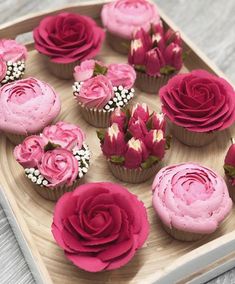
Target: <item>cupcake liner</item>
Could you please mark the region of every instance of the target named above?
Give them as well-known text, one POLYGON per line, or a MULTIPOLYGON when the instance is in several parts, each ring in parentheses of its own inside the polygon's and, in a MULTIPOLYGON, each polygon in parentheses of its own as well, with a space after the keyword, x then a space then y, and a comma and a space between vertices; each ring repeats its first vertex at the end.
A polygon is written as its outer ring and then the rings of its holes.
POLYGON ((106 35, 107 40, 109 44, 112 48, 114 50, 117 52, 122 53, 120 54, 125 54, 125 55, 129 53, 129 52, 131 41, 127 39, 122 38, 109 32, 107 32, 106 35))
POLYGON ((9 133, 5 133, 5 134, 8 139, 9 140, 15 145, 21 144, 23 141, 28 135, 17 134, 9 133))
POLYGON ((135 82, 135 86, 142 91, 152 94, 158 94, 160 88, 166 84, 167 84, 168 80, 175 75, 175 73, 170 75, 163 75, 160 77, 156 77, 150 76, 144 73, 137 71, 136 70, 137 77, 135 82))
POLYGON ((225 179, 228 189, 230 198, 232 199, 235 204, 235 186, 232 185, 229 179, 230 178, 226 176, 225 179))
POLYGON ((162 225, 165 231, 175 239, 177 240, 184 241, 196 241, 201 239, 201 238, 205 236, 205 234, 201 234, 189 232, 179 230, 175 228, 174 227, 170 228, 164 224, 162 222, 162 225))
POLYGON ((150 178, 155 175, 160 168, 160 163, 158 163, 154 165, 150 168, 146 169, 139 168, 135 169, 129 169, 123 166, 117 165, 107 160, 108 164, 109 167, 113 175, 114 176, 118 179, 125 182, 137 184, 137 183, 141 183, 146 181, 150 178))

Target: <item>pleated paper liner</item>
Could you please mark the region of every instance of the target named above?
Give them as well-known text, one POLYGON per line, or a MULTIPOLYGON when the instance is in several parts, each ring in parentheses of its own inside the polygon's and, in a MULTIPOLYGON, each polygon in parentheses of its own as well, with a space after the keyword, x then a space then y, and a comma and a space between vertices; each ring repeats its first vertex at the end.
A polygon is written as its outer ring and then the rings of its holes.
POLYGON ((114 176, 118 179, 124 182, 132 183, 136 184, 141 183, 146 181, 155 175, 159 170, 161 166, 161 163, 158 163, 147 169, 138 168, 136 169, 129 169, 123 166, 114 164, 108 160, 107 159, 108 165, 113 175, 114 176))
POLYGON ((12 144, 17 145, 22 143, 23 141, 28 135, 15 134, 11 133, 5 133, 6 137, 9 139, 12 144))
POLYGON ((230 181, 228 176, 225 176, 225 180, 227 185, 230 197, 233 201, 235 204, 235 186, 231 184, 231 181, 230 181))
POLYGON ((168 80, 172 78, 176 73, 169 75, 163 75, 159 77, 150 76, 144 73, 137 71, 136 70, 137 77, 135 82, 135 86, 142 91, 148 93, 157 95, 161 87, 167 84, 168 80))
POLYGON ((109 44, 112 48, 114 50, 119 53, 124 54, 126 54, 125 55, 129 53, 130 45, 131 41, 127 39, 122 38, 111 33, 107 31, 106 36, 107 40, 109 44))

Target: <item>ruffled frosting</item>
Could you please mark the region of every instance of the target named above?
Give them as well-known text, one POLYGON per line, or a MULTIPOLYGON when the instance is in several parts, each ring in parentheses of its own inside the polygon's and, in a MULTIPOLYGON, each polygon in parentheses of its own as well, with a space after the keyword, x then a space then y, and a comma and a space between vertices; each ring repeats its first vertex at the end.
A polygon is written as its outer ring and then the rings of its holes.
POLYGON ((27 50, 25 46, 16 42, 15 40, 5 39, 1 39, 0 42, 0 56, 5 62, 9 61, 14 62, 25 60, 26 60, 27 54, 27 50))

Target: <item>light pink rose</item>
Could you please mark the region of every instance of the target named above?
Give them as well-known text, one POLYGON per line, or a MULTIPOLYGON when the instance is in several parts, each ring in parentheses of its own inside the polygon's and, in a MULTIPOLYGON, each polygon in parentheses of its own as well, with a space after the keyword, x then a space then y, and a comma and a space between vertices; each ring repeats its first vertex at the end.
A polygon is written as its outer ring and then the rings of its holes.
POLYGON ((38 164, 38 168, 41 174, 50 182, 47 186, 52 187, 63 185, 71 186, 77 177, 78 173, 78 162, 74 156, 71 152, 65 149, 59 148, 49 151, 45 152, 41 159, 40 163, 38 164))
POLYGON ((98 76, 91 78, 83 83, 80 91, 77 96, 78 101, 82 103, 87 107, 92 108, 103 108, 107 103, 114 95, 113 88, 111 81, 106 77, 103 75, 98 75, 98 76))
POLYGON ((17 145, 14 149, 14 156, 18 163, 22 165, 25 168, 37 167, 38 164, 44 152, 44 148, 45 144, 43 140, 40 136, 34 135, 27 137, 21 144, 17 145))
POLYGON ((7 70, 7 66, 5 61, 4 63, 4 60, 1 58, 3 57, 0 57, 0 84, 1 82, 4 78, 5 78, 7 70))
POLYGON ((83 143, 85 138, 85 135, 81 128, 73 124, 67 123, 61 121, 59 122, 58 122, 54 125, 47 126, 43 131, 43 139, 48 143, 49 141, 55 144, 59 145, 63 148, 69 150, 71 150, 75 148, 81 149, 83 143))
POLYGON ((112 82, 113 86, 117 86, 121 85, 126 88, 129 89, 133 86, 136 79, 136 73, 133 67, 132 67, 128 64, 117 64, 113 63, 115 64, 110 64, 108 67, 107 78, 112 82))
POLYGON ((0 55, 6 63, 8 61, 15 62, 23 60, 26 60, 27 54, 27 50, 25 46, 16 42, 15 40, 5 39, 1 39, 0 42, 0 55))

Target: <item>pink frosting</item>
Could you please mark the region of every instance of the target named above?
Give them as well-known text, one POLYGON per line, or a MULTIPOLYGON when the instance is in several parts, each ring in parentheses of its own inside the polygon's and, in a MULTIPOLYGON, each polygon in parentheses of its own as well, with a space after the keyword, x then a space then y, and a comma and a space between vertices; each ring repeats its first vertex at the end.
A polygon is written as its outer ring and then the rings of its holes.
POLYGON ((7 66, 5 62, 2 58, 1 56, 0 58, 0 84, 1 82, 4 78, 5 78, 7 70, 7 66))
POLYGON ((15 40, 3 39, 1 39, 0 42, 0 55, 3 59, 5 61, 18 62, 16 61, 26 60, 27 54, 27 50, 25 46, 16 42, 15 40))
POLYGON ((153 193, 153 205, 156 212, 164 224, 171 228, 173 227, 180 230, 196 233, 209 234, 215 231, 218 227, 219 223, 223 221, 230 211, 232 207, 232 202, 229 196, 227 187, 222 177, 218 175, 210 169, 193 163, 185 163, 183 164, 169 166, 161 169, 156 176, 152 185, 153 193))
POLYGON ((157 7, 156 5, 146 0, 116 0, 118 1, 113 1, 107 4, 103 7, 101 15, 103 24, 107 29, 110 32, 119 36, 127 39, 131 39, 132 35, 137 29, 141 27, 148 31, 150 27, 151 23, 158 23, 160 19, 157 7))
POLYGON ((22 134, 24 135, 37 133, 51 122, 59 113, 61 107, 59 97, 52 87, 46 83, 34 78, 29 78, 17 81, 5 85, 0 88, 0 130, 17 134, 22 134))
POLYGON ((106 75, 108 79, 112 82, 113 86, 117 86, 121 85, 126 88, 129 89, 133 86, 136 78, 136 73, 133 67, 132 67, 128 64, 119 64, 113 63, 115 64, 110 64, 108 67, 107 75, 106 75))
POLYGON ((73 124, 67 123, 61 121, 59 122, 58 122, 54 125, 47 126, 43 131, 42 136, 45 141, 46 145, 49 141, 60 146, 65 149, 70 150, 75 149, 73 148, 81 149, 83 143, 85 139, 85 135, 81 128, 73 124))
POLYGON ((101 66, 106 67, 105 64, 99 61, 94 60, 90 59, 92 60, 84 60, 81 64, 76 66, 74 69, 74 74, 75 81, 80 82, 86 81, 87 80, 94 76, 95 67, 96 63, 100 65, 101 66))

